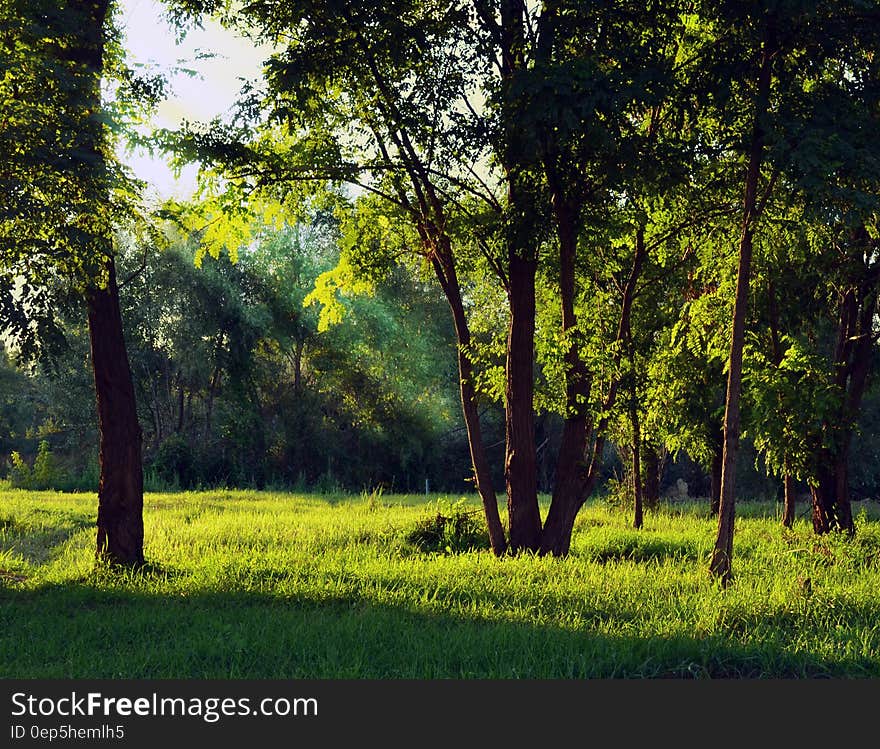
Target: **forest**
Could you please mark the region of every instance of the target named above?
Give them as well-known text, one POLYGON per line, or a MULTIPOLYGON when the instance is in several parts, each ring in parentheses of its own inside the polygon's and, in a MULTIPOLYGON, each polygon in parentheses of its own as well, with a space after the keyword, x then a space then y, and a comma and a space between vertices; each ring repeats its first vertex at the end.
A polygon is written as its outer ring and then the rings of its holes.
MULTIPOLYGON (((566 565, 643 562, 671 555, 707 585, 736 588, 740 525, 746 528, 741 564, 748 582, 755 570, 755 538, 807 549, 821 573, 778 573, 808 597, 820 578, 854 564, 873 570, 880 485, 880 351, 880 4, 872 0, 649 0, 447 0, 248 0, 162 0, 166 23, 180 36, 210 21, 268 50, 259 79, 243 80, 231 116, 169 128, 150 126, 152 113, 169 94, 169 80, 130 63, 114 0, 0 0, 0 486, 11 509, 0 508, 0 561, 10 582, 28 586, 29 568, 50 558, 14 542, 15 507, 29 518, 41 496, 56 509, 70 496, 80 519, 61 533, 112 577, 157 564, 178 527, 168 520, 190 496, 199 513, 245 512, 241 497, 297 496, 291 503, 360 501, 367 511, 392 507, 412 524, 414 507, 429 513, 405 536, 408 544, 439 534, 435 552, 566 565), (198 166, 198 188, 190 197, 151 202, 125 159, 132 149, 144 149, 175 167, 198 166), (616 522, 630 552, 597 550, 588 529, 616 522), (692 516, 685 541, 651 540, 652 527, 692 516)), ((402 553, 372 521, 351 536, 402 553)), ((280 517, 294 506, 256 498, 280 517)), ((337 532, 320 525, 311 543, 337 532)), ((800 661, 784 672, 816 673, 800 661)))

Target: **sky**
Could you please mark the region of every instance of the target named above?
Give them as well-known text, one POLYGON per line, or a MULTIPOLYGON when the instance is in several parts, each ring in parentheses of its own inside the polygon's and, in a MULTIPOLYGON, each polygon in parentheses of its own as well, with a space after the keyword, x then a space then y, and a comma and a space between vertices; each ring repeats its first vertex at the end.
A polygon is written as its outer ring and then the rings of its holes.
MULTIPOLYGON (((166 71, 175 66, 197 70, 195 78, 180 74, 170 76, 172 97, 158 106, 153 122, 157 127, 172 128, 179 126, 182 120, 204 121, 230 113, 243 79, 260 76, 260 65, 267 51, 256 50, 251 42, 236 36, 210 20, 203 21, 204 28, 191 30, 179 45, 175 40, 175 33, 163 16, 162 4, 156 0, 121 0, 119 15, 130 63, 144 65, 152 72, 166 71), (214 53, 216 57, 201 60, 195 59, 200 51, 214 53)), ((196 167, 187 167, 177 179, 161 159, 142 154, 122 153, 121 157, 133 170, 136 176, 148 182, 147 198, 189 197, 195 185, 196 167)))

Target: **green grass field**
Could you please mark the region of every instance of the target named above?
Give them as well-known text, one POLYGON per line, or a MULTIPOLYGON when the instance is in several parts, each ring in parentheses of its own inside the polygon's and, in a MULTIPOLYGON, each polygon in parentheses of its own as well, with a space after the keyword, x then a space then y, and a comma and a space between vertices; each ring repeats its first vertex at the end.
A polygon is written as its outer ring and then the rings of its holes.
POLYGON ((314 678, 879 677, 880 666, 880 513, 875 505, 856 504, 859 525, 856 540, 816 539, 803 518, 793 531, 782 533, 775 506, 742 505, 737 523, 735 585, 723 591, 708 578, 706 561, 716 529, 703 504, 670 505, 648 515, 642 532, 631 530, 628 516, 597 501, 580 514, 571 556, 563 560, 525 557, 496 559, 486 551, 425 553, 407 541, 407 533, 438 508, 421 497, 342 497, 239 491, 146 495, 145 506, 147 570, 119 575, 95 568, 93 557, 95 496, 0 490, 0 678, 314 678))

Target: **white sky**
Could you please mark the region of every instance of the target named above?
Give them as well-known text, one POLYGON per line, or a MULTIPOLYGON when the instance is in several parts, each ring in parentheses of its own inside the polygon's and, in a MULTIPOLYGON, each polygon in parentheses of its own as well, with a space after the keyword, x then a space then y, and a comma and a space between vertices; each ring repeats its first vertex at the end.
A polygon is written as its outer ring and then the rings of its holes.
MULTIPOLYGON (((174 32, 164 18, 162 4, 157 0, 120 0, 119 18, 125 38, 130 63, 148 65, 153 72, 164 71, 176 65, 198 71, 199 75, 193 78, 182 74, 170 76, 171 98, 160 104, 154 118, 156 127, 175 128, 185 119, 192 121, 206 121, 230 112, 236 100, 243 79, 259 77, 266 50, 258 51, 250 41, 238 37, 211 21, 205 19, 202 29, 192 29, 180 44, 176 45, 174 32), (217 56, 210 59, 196 60, 198 52, 213 53, 217 56)), ((121 154, 121 159, 130 166, 138 177, 149 183, 147 198, 189 197, 195 186, 196 166, 188 167, 176 180, 169 167, 161 160, 144 154, 121 154)))

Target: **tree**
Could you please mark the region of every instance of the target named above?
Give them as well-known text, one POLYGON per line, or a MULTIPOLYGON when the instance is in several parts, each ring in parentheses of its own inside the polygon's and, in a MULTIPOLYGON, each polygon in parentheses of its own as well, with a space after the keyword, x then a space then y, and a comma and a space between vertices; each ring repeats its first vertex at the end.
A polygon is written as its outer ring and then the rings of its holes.
MULTIPOLYGON (((874 30, 878 9, 871 4, 841 2, 832 4, 799 3, 793 8, 768 2, 756 12, 752 5, 725 4, 717 17, 722 27, 732 24, 743 33, 730 35, 729 62, 740 67, 739 79, 749 83, 740 92, 738 107, 750 113, 740 133, 751 132, 747 139, 741 138, 744 163, 742 220, 738 249, 737 287, 733 313, 725 414, 725 434, 719 526, 709 571, 726 585, 731 578, 735 493, 735 470, 739 439, 743 357, 752 255, 757 226, 778 183, 790 179, 794 185, 818 188, 819 201, 837 190, 835 171, 850 172, 856 165, 857 147, 862 136, 845 129, 836 130, 832 148, 816 150, 816 137, 828 132, 814 115, 818 102, 829 103, 828 89, 848 92, 841 100, 857 100, 858 120, 863 123, 873 110, 861 49, 875 49, 874 30), (853 73, 857 79, 854 87, 848 80, 853 73)), ((853 326, 854 332, 857 315, 847 315, 853 326)))
MULTIPOLYGON (((267 63, 268 98, 261 105, 271 112, 271 125, 255 141, 249 133, 232 134, 209 134, 206 139, 191 133, 187 143, 197 157, 226 167, 225 174, 249 189, 262 186, 289 198, 292 185, 346 181, 380 197, 390 212, 407 223, 410 235, 406 248, 429 263, 448 302, 457 341, 461 404, 471 452, 476 489, 481 496, 493 550, 500 555, 507 548, 483 441, 470 351, 471 339, 460 278, 461 258, 455 242, 456 228, 470 212, 463 207, 470 200, 497 211, 498 200, 473 167, 481 147, 470 142, 460 121, 473 108, 467 67, 450 65, 450 49, 467 50, 465 39, 469 29, 465 4, 447 9, 405 0, 394 3, 346 3, 339 7, 310 2, 291 4, 282 9, 272 3, 252 3, 238 23, 256 25, 268 37, 281 28, 291 39, 287 47, 267 63)), ((383 264, 374 257, 357 256, 357 241, 348 244, 351 259, 370 270, 383 264)), ((217 10, 213 3, 178 3, 186 12, 217 10)), ((490 255, 475 226, 477 253, 490 255)))
POLYGON ((109 0, 84 0, 61 7, 54 3, 24 3, 11 0, 3 4, 4 52, 11 75, 4 76, 2 93, 5 167, 1 186, 6 206, 2 224, 3 322, 27 353, 36 348, 34 334, 54 329, 50 291, 52 279, 60 277, 82 292, 87 305, 100 439, 101 478, 99 488, 97 555, 118 564, 137 565, 143 563, 142 477, 139 428, 121 320, 113 247, 114 220, 126 212, 122 199, 124 182, 109 152, 107 113, 101 98, 101 81, 110 57, 109 0))
MULTIPOLYGON (((583 241, 586 207, 610 223, 647 212, 646 195, 667 173, 654 156, 676 150, 659 146, 659 133, 674 133, 674 109, 663 104, 671 96, 677 34, 684 32, 674 7, 650 8, 624 2, 612 9, 570 9, 553 2, 538 10, 520 2, 460 3, 441 11, 428 2, 334 6, 332 17, 322 3, 273 4, 253 2, 238 22, 272 38, 281 32, 293 41, 267 63, 267 98, 251 103, 269 113, 268 124, 254 133, 217 129, 207 134, 189 133, 182 141, 191 154, 223 166, 224 174, 248 190, 290 191, 290 186, 305 181, 348 180, 380 198, 386 226, 390 216, 409 223, 410 248, 428 259, 450 304, 458 337, 462 402, 474 460, 474 471, 496 553, 506 546, 492 490, 479 432, 467 301, 462 292, 462 273, 493 273, 505 294, 507 340, 504 348, 505 460, 510 548, 566 554, 575 516, 595 483, 608 417, 590 418, 593 376, 585 366, 575 300, 579 242, 583 241), (534 391, 537 275, 542 262, 559 269, 546 275, 560 291, 568 404, 551 511, 543 527, 537 500, 534 391)), ((630 259, 624 275, 613 367, 620 368, 637 283, 648 252, 666 241, 664 229, 642 217, 635 229, 593 233, 630 259)), ((619 383, 619 372, 610 377, 603 407, 612 409, 619 383)), ((178 3, 186 12, 216 10, 214 3, 178 3)), ((360 267, 375 265, 375 244, 364 244, 368 251, 360 267)))

